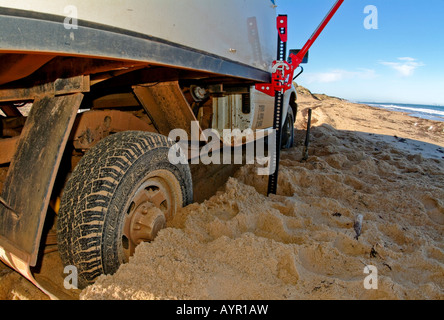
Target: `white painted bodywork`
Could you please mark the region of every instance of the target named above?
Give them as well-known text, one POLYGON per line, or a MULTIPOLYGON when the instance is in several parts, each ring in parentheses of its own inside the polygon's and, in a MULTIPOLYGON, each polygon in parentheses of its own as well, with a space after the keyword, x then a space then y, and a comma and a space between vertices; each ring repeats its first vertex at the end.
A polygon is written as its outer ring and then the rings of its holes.
POLYGON ((276 57, 276 16, 275 7, 270 0, 0 0, 0 7, 24 10, 60 16, 61 21, 65 21, 71 25, 75 22, 72 18, 113 27, 150 36, 242 63, 266 71, 270 71, 271 63, 276 57))
MULTIPOLYGON (((259 91, 252 87, 250 89, 250 113, 242 113, 242 94, 227 95, 223 97, 213 98, 213 121, 212 128, 216 130, 223 139, 223 131, 226 129, 233 130, 238 129, 243 132, 248 129, 257 130, 265 130, 273 127, 274 117, 275 98, 259 91)), ((296 91, 293 85, 291 89, 285 92, 283 102, 283 115, 287 115, 288 110, 290 107, 290 100, 293 93, 296 98, 296 91)), ((284 125, 285 117, 282 125, 284 125)))

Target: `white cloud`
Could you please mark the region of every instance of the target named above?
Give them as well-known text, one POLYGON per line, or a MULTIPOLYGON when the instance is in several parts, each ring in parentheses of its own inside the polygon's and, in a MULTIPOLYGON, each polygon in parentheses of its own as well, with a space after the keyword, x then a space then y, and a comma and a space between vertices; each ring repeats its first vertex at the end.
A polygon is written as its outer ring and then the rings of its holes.
POLYGON ((399 60, 404 61, 408 61, 412 62, 417 60, 416 59, 409 57, 401 57, 399 58, 397 59, 399 60))
POLYGON ((401 76, 408 77, 412 75, 416 69, 420 67, 425 66, 425 64, 421 62, 419 62, 415 59, 410 57, 399 57, 401 58, 397 58, 398 62, 389 62, 381 61, 380 64, 387 66, 397 71, 401 76))
POLYGON ((308 84, 315 83, 329 83, 336 82, 348 79, 372 79, 376 77, 375 71, 371 69, 358 69, 358 71, 350 71, 339 69, 333 70, 328 72, 320 73, 309 73, 304 75, 305 79, 308 84))

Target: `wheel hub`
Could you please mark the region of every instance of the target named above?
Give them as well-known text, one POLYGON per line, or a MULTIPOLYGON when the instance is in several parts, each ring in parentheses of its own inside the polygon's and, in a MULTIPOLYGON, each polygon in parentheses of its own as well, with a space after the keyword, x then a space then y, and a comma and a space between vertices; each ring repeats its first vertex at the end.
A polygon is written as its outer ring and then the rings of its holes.
POLYGON ((166 181, 159 177, 153 177, 148 179, 134 192, 128 205, 123 227, 122 238, 122 245, 126 260, 128 260, 130 256, 134 254, 136 247, 143 242, 149 242, 154 240, 160 230, 166 227, 166 223, 167 219, 171 218, 173 209, 172 205, 173 201, 171 197, 171 191, 166 181))
POLYGON ((159 231, 165 227, 166 221, 165 215, 163 213, 159 208, 154 207, 151 203, 148 202, 143 204, 137 208, 131 220, 130 225, 130 239, 135 245, 139 245, 140 243, 149 241, 153 241, 159 231))

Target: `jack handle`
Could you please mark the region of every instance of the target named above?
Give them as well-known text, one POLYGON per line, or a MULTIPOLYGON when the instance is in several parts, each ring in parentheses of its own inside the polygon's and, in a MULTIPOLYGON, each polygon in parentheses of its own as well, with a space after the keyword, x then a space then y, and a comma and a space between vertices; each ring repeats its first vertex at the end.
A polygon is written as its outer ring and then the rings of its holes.
POLYGON ((290 54, 289 58, 291 59, 294 69, 296 69, 302 62, 305 56, 311 47, 325 28, 332 18, 336 13, 345 0, 338 0, 318 27, 304 46, 297 54, 290 54))

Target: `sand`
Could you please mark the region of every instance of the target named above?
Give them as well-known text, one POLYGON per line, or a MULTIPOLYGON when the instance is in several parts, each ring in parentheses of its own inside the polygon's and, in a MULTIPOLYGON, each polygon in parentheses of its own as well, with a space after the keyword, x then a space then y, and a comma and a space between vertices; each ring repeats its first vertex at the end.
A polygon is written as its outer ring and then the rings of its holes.
MULTIPOLYGON (((80 299, 208 299, 213 300, 250 299, 279 300, 302 299, 444 299, 444 123, 419 119, 403 114, 350 103, 344 100, 313 94, 300 87, 295 148, 282 153, 278 195, 266 197, 267 177, 256 175, 256 166, 245 166, 231 170, 225 166, 221 171, 206 168, 209 188, 205 188, 205 175, 201 173, 195 189, 195 203, 181 210, 153 242, 140 245, 128 264, 123 265, 116 274, 100 277, 96 283, 81 292, 80 299), (313 108, 311 144, 307 161, 302 161, 307 108, 313 108), (377 290, 366 290, 364 268, 370 265, 377 268, 377 290), (360 214, 363 218, 361 234, 357 240, 354 223, 360 214), (222 182, 217 192, 218 183, 214 183, 213 177, 222 182), (227 172, 223 180, 220 172, 227 172)), ((27 296, 19 276, 0 269, 0 298, 39 299, 38 295, 31 293, 27 296)))
MULTIPOLYGON (((352 104, 342 100, 325 97, 321 101, 307 93, 300 101, 300 114, 304 115, 308 107, 314 108, 312 140, 308 161, 301 162, 303 147, 299 143, 293 150, 283 152, 277 196, 266 197, 267 178, 255 174, 257 168, 250 166, 241 167, 218 193, 203 203, 195 203, 182 210, 154 242, 141 245, 128 265, 124 265, 114 276, 102 276, 95 284, 82 292, 81 299, 371 299, 444 299, 444 161, 440 158, 444 140, 443 124, 412 118, 406 115, 352 104), (364 289, 364 267, 374 265, 378 271, 378 290, 364 289), (363 215, 362 234, 356 241, 353 225, 357 215, 363 215)), ((298 131, 297 141, 303 141, 303 131, 298 131)), ((303 128, 304 120, 298 121, 298 127, 303 128)))

